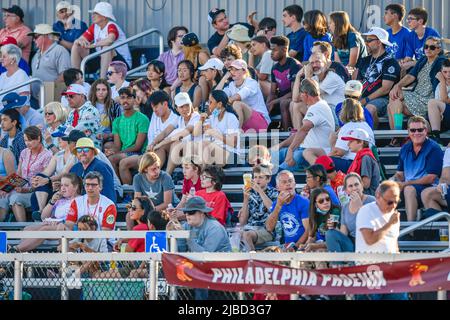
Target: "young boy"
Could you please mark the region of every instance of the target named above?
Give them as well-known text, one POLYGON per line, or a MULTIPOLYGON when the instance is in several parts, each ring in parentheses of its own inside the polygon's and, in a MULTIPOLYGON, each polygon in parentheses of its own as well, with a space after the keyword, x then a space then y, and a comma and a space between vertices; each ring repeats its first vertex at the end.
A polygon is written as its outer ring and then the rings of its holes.
POLYGON ((342 138, 342 140, 347 141, 350 151, 356 153, 356 156, 347 173, 358 173, 362 178, 364 190, 364 194, 375 196, 375 192, 381 181, 379 165, 372 152, 369 146, 370 140, 369 134, 364 129, 356 129, 349 132, 347 136, 342 138))
POLYGON ((403 26, 402 22, 406 14, 406 10, 404 5, 400 4, 389 4, 385 9, 384 22, 391 28, 387 30, 389 34, 389 41, 394 45, 386 48, 393 58, 394 58, 400 63, 407 62, 403 60, 411 60, 412 52, 408 43, 410 37, 411 31, 407 28, 403 26))
POLYGON ((275 229, 277 222, 280 221, 282 225, 284 233, 284 243, 287 248, 295 250, 301 245, 305 243, 308 238, 307 230, 309 222, 308 216, 309 204, 309 200, 306 199, 297 194, 295 190, 296 184, 293 173, 285 170, 280 172, 277 177, 277 190, 279 191, 279 195, 277 199, 273 204, 271 209, 271 213, 266 222, 266 229, 271 232, 275 229))
POLYGON ((277 190, 269 185, 272 174, 270 168, 259 166, 253 167, 253 180, 250 187, 244 186, 243 195, 244 193, 244 199, 242 208, 239 214, 239 221, 241 226, 245 226, 243 236, 244 242, 247 244, 250 251, 255 250, 255 246, 260 245, 273 240, 273 233, 266 230, 265 223, 270 213, 273 202, 277 199, 278 195, 277 190))

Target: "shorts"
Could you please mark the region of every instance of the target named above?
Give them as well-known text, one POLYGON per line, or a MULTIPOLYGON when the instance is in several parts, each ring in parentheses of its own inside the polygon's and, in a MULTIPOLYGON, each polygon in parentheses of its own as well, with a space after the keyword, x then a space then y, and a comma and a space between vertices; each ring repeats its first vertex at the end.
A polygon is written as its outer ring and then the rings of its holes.
MULTIPOLYGON (((302 170, 304 168, 308 168, 310 165, 303 157, 304 148, 299 148, 295 150, 293 154, 293 158, 296 163, 293 167, 288 166, 288 164, 284 162, 288 151, 288 148, 283 148, 279 150, 278 157, 279 162, 278 163, 279 171, 283 170, 287 170, 293 172, 298 172, 302 170)), ((276 155, 272 154, 272 160, 276 160, 276 155)), ((273 161, 272 163, 277 167, 277 163, 273 161)))
POLYGON ((339 157, 331 157, 331 159, 332 159, 336 169, 336 171, 340 171, 346 174, 351 165, 353 161, 353 160, 344 159, 339 157))
POLYGON ((418 208, 420 208, 424 206, 422 200, 421 195, 424 190, 428 188, 433 187, 432 185, 411 185, 416 191, 417 200, 418 204, 418 208))
POLYGON ((376 107, 378 116, 381 117, 385 116, 387 113, 387 107, 389 103, 389 98, 387 97, 380 97, 382 98, 377 98, 368 102, 366 106, 368 105, 372 105, 376 107))
POLYGON ((140 156, 143 154, 139 152, 129 152, 124 154, 126 154, 126 157, 140 156))
POLYGON ((441 132, 449 131, 450 129, 450 104, 446 104, 445 110, 444 110, 442 123, 441 128, 441 132))
POLYGON ((19 205, 23 206, 25 208, 30 208, 32 204, 31 203, 32 193, 18 193, 14 191, 12 191, 8 196, 4 198, 0 198, 0 208, 6 209, 16 204, 19 205))
POLYGON ((255 232, 257 236, 257 240, 255 244, 256 245, 262 245, 266 243, 266 242, 270 242, 273 241, 273 234, 267 230, 267 229, 263 227, 253 231, 255 232))
POLYGON ((246 132, 250 130, 254 130, 259 133, 260 131, 267 130, 268 126, 268 122, 267 121, 262 114, 258 112, 253 110, 251 117, 243 124, 242 129, 245 133, 246 132))

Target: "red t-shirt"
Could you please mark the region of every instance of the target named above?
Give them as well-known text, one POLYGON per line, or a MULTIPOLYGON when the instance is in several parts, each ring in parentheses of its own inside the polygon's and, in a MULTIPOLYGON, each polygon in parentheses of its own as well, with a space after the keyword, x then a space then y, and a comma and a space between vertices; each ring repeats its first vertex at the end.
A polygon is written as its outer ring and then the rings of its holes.
MULTIPOLYGON (((145 252, 145 239, 143 238, 139 238, 135 239, 130 239, 128 243, 129 246, 134 249, 134 252, 138 253, 145 252)), ((134 226, 132 230, 135 231, 149 231, 148 225, 144 223, 134 226)))
POLYGON ((215 191, 211 193, 207 193, 206 190, 201 190, 196 192, 196 196, 202 197, 206 202, 206 206, 214 210, 209 214, 217 219, 221 224, 225 226, 227 218, 228 212, 232 213, 233 211, 231 205, 224 192, 220 191, 215 191))
POLYGON ((340 171, 338 171, 336 176, 334 180, 331 181, 331 186, 333 190, 334 190, 336 194, 338 194, 338 190, 337 192, 338 187, 343 186, 346 175, 340 171))
POLYGON ((201 180, 200 178, 196 181, 198 182, 194 185, 191 180, 184 179, 183 183, 182 194, 185 195, 189 194, 191 188, 194 187, 196 191, 198 191, 203 190, 201 186, 201 180))

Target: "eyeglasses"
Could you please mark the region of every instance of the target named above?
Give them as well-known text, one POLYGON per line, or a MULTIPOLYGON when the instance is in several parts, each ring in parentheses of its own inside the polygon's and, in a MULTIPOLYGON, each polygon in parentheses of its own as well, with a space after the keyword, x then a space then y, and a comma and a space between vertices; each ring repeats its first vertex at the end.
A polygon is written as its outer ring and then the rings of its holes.
POLYGON ((429 50, 433 51, 437 49, 440 49, 440 47, 433 45, 425 45, 424 48, 425 50, 429 50))
POLYGON ((5 18, 11 17, 15 17, 18 15, 12 14, 3 14, 4 19, 5 18))
POLYGON ((78 153, 87 153, 92 149, 90 148, 77 148, 76 151, 78 153))
POLYGON ((74 95, 66 95, 66 98, 68 99, 72 99, 76 96, 74 95))
POLYGON ((416 128, 412 128, 408 130, 412 133, 417 133, 415 132, 422 133, 427 129, 423 128, 419 128, 415 129, 416 128))
POLYGON ((45 116, 50 116, 55 114, 52 112, 45 112, 45 116))
POLYGON ((119 73, 114 71, 109 71, 105 74, 108 76, 110 76, 115 73, 119 73))
POLYGON ((379 40, 380 39, 374 38, 366 38, 365 41, 367 43, 371 43, 371 42, 379 40))
POLYGON ((411 21, 418 20, 417 18, 413 17, 409 17, 408 16, 407 21, 411 21))
POLYGON ((319 204, 324 204, 325 202, 329 203, 330 201, 330 197, 325 197, 327 198, 318 199, 315 201, 319 204))
POLYGON ((396 205, 401 201, 399 200, 394 200, 396 201, 389 200, 389 201, 384 198, 383 196, 380 197, 386 202, 388 206, 391 206, 395 204, 396 205))
POLYGON ((99 184, 91 183, 85 183, 85 187, 95 187, 99 186, 99 184))

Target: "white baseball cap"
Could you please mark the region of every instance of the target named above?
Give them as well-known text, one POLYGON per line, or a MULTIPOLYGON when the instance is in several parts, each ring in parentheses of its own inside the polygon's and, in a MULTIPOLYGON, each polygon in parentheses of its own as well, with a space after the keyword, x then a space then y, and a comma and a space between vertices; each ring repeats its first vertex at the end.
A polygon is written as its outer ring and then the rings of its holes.
POLYGON ((176 106, 179 107, 189 104, 190 105, 192 105, 192 102, 188 93, 184 92, 180 92, 174 97, 174 101, 176 106))
POLYGON ((341 138, 344 141, 351 141, 360 140, 368 142, 370 142, 370 137, 367 131, 363 129, 358 129, 355 129, 348 132, 347 135, 341 138))
POLYGON ((220 59, 216 58, 211 58, 202 66, 198 68, 200 71, 204 71, 209 69, 213 69, 221 71, 224 67, 224 64, 220 59))
POLYGON ((72 6, 69 2, 65 1, 61 1, 57 4, 56 8, 56 12, 58 12, 63 9, 67 9, 70 13, 71 12, 73 11, 72 6))
POLYGON ((354 80, 349 80, 345 85, 345 91, 344 89, 345 95, 356 97, 358 97, 359 98, 362 94, 363 89, 363 85, 360 81, 354 80))
POLYGON ((390 42, 389 41, 389 33, 385 30, 381 28, 377 27, 372 27, 368 32, 363 34, 365 36, 370 36, 368 35, 376 36, 379 40, 379 41, 388 46, 392 46, 394 45, 390 42))
POLYGON ((78 94, 87 96, 86 90, 85 89, 82 85, 76 84, 72 84, 67 88, 66 92, 62 93, 63 96, 70 95, 78 94))
POLYGON ((113 21, 117 20, 116 19, 113 13, 113 8, 111 4, 106 2, 100 2, 96 4, 94 10, 89 10, 89 13, 96 13, 103 16, 108 18, 113 21))

